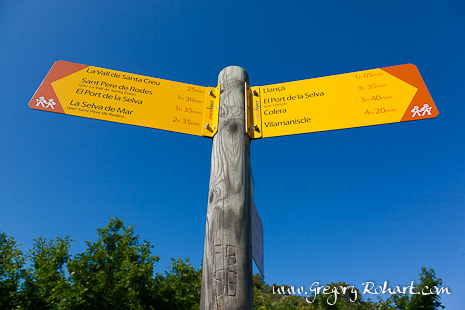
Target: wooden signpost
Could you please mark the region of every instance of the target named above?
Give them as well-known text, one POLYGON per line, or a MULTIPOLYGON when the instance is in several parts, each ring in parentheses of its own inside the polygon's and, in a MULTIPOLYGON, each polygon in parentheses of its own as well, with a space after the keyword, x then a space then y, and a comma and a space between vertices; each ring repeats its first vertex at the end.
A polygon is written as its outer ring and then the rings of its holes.
POLYGON ((251 195, 250 139, 245 130, 245 108, 244 83, 248 81, 248 74, 240 67, 227 67, 219 73, 218 83, 222 85, 222 90, 220 99, 219 128, 213 140, 207 216, 202 280, 201 309, 253 309, 251 229, 251 195))
POLYGON ((217 87, 203 87, 63 61, 58 61, 53 66, 29 103, 33 109, 154 128, 206 137, 213 139, 207 213, 200 309, 204 310, 217 309, 226 310, 253 309, 252 263, 253 253, 259 270, 263 274, 263 236, 263 227, 252 201, 251 186, 250 144, 253 139, 424 119, 436 117, 439 113, 416 67, 409 64, 286 83, 255 87, 248 87, 248 75, 241 67, 227 67, 220 72, 217 87), (252 243, 252 209, 255 235, 252 243), (252 249, 252 244, 256 244, 258 248, 252 249))

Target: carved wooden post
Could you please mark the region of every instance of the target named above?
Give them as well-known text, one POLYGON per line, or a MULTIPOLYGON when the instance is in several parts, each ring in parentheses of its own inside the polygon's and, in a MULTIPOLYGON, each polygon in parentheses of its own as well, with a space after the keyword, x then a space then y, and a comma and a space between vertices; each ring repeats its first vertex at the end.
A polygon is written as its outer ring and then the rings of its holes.
POLYGON ((201 299, 200 309, 207 310, 217 309, 226 310, 253 309, 252 267, 250 193, 250 139, 245 130, 245 82, 248 82, 248 74, 242 68, 232 66, 224 69, 220 72, 218 80, 221 85, 218 130, 213 139, 208 205, 204 254, 201 299))

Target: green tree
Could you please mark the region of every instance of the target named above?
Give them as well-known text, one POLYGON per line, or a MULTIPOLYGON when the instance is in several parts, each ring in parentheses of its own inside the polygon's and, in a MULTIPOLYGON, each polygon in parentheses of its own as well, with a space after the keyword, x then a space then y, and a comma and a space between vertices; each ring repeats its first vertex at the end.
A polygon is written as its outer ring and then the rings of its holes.
POLYGON ((156 281, 156 285, 154 293, 156 299, 157 309, 178 310, 198 310, 200 306, 200 302, 202 275, 202 268, 196 270, 189 262, 189 257, 184 262, 180 257, 176 260, 172 258, 172 264, 164 274, 157 274, 156 281))
POLYGON ((420 283, 415 287, 414 294, 411 298, 408 310, 433 310, 441 308, 445 308, 443 307, 440 301, 441 297, 434 289, 440 287, 442 284, 442 279, 436 277, 434 270, 432 268, 428 269, 422 266, 422 270, 419 276, 420 283))
POLYGON ((17 248, 18 246, 14 238, 8 236, 6 233, 2 232, 0 235, 0 309, 15 309, 19 306, 20 302, 18 293, 22 277, 24 262, 25 264, 25 258, 22 252, 17 248))
POLYGON ((134 233, 134 226, 124 226, 123 221, 111 216, 110 222, 104 229, 98 229, 98 239, 94 243, 86 242, 88 247, 84 253, 77 255, 67 263, 70 274, 69 280, 72 286, 68 303, 68 309, 90 310, 147 309, 155 309, 153 297, 154 277, 154 264, 160 260, 158 256, 150 254, 153 247, 148 241, 140 242, 140 237, 134 233))
POLYGON ((56 240, 52 239, 47 242, 47 239, 40 237, 34 241, 33 249, 29 251, 28 258, 30 261, 30 265, 24 272, 24 280, 21 287, 21 296, 22 298, 21 309, 38 309, 42 310, 51 309, 64 309, 67 295, 70 286, 65 275, 65 265, 69 258, 68 252, 71 241, 67 235, 64 239, 57 237, 56 240))
POLYGON ((379 305, 381 310, 434 310, 444 308, 440 301, 440 296, 435 289, 440 287, 442 284, 442 279, 436 277, 434 270, 422 267, 419 276, 420 283, 416 284, 413 290, 414 295, 406 294, 395 294, 391 296, 384 301, 380 300, 379 305))
POLYGON ((278 286, 275 284, 272 286, 267 285, 264 280, 259 274, 253 275, 254 309, 281 310, 310 310, 317 309, 315 305, 308 303, 304 297, 296 296, 289 294, 291 287, 284 285, 278 286))

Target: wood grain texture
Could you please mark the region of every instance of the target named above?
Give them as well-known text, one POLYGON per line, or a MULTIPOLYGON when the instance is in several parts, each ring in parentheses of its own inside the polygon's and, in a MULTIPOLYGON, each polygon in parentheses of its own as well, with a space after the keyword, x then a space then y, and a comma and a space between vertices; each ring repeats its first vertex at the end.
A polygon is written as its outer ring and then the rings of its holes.
POLYGON ((231 310, 253 309, 252 267, 250 197, 250 137, 245 133, 244 88, 244 82, 248 82, 248 75, 241 67, 227 67, 220 72, 218 80, 221 85, 219 118, 218 131, 213 140, 205 240, 201 300, 200 309, 208 310, 212 309, 231 310))

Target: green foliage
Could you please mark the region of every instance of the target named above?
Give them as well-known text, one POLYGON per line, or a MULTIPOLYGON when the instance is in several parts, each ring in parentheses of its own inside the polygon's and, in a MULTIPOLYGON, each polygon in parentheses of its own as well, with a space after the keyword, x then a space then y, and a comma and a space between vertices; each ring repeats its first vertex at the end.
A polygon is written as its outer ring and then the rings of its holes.
POLYGON ((344 282, 340 282, 327 284, 328 288, 326 293, 315 294, 306 298, 297 295, 289 295, 292 291, 291 287, 284 285, 275 285, 271 286, 267 285, 259 275, 253 275, 254 291, 254 309, 281 310, 301 309, 322 310, 427 310, 433 310, 444 308, 440 302, 440 295, 431 293, 436 292, 436 289, 442 285, 442 280, 435 277, 434 269, 427 269, 423 267, 419 279, 419 283, 414 286, 414 295, 404 294, 395 294, 384 300, 378 297, 378 303, 371 300, 364 300, 362 295, 358 289, 350 286, 344 282), (337 298, 335 298, 336 294, 330 292, 337 292, 337 298), (343 290, 344 286, 348 289, 343 290))
POLYGON ((134 226, 124 227, 122 220, 112 217, 109 224, 104 229, 98 229, 98 239, 93 243, 87 242, 88 249, 83 253, 77 255, 67 264, 70 274, 69 281, 72 286, 67 309, 111 310, 120 309, 150 309, 153 301, 151 292, 154 282, 153 275, 154 263, 158 261, 159 257, 151 254, 152 247, 148 241, 140 242, 139 236, 134 234, 134 226))
POLYGON ((200 300, 202 276, 202 269, 196 270, 189 262, 189 258, 187 258, 185 262, 179 258, 176 260, 172 258, 172 264, 164 275, 160 274, 157 274, 156 281, 156 288, 155 292, 157 301, 157 309, 162 309, 173 310, 177 309, 182 310, 190 310, 199 309, 200 305, 200 300))
POLYGON ((434 310, 444 308, 440 301, 440 295, 434 290, 442 285, 442 279, 436 277, 434 270, 423 267, 419 277, 420 283, 416 285, 413 291, 414 294, 395 294, 391 296, 384 301, 379 302, 382 310, 434 310))
POLYGON ((44 238, 40 237, 34 241, 33 249, 29 252, 28 257, 31 262, 31 266, 24 271, 24 279, 21 292, 22 302, 21 309, 63 309, 63 304, 65 301, 67 292, 69 288, 69 284, 65 276, 64 264, 69 260, 68 248, 69 249, 71 241, 67 235, 64 239, 57 237, 56 241, 52 239, 48 241, 44 238))
POLYGON ((433 288, 438 287, 442 284, 442 279, 437 278, 433 269, 428 269, 422 266, 422 271, 419 275, 420 284, 416 286, 415 292, 416 294, 412 296, 410 306, 406 309, 413 310, 421 309, 426 310, 433 310, 441 308, 445 308, 441 305, 440 298, 441 298, 439 294, 436 294, 433 288))
MULTIPOLYGON (((53 310, 119 310, 146 309, 169 310, 188 310, 199 309, 202 277, 202 268, 196 270, 188 260, 174 259, 163 274, 154 273, 155 264, 160 259, 151 253, 153 248, 148 241, 140 241, 140 237, 134 233, 134 226, 125 226, 120 219, 111 217, 108 226, 97 230, 97 241, 88 243, 86 251, 71 257, 68 252, 72 241, 69 237, 47 240, 41 237, 35 240, 32 248, 25 256, 18 248, 16 241, 4 233, 0 233, 0 309, 11 310, 53 310)), ((359 291, 343 282, 329 283, 327 292, 305 298, 294 294, 292 287, 284 285, 268 285, 258 274, 253 276, 254 309, 292 310, 296 309, 305 310, 432 310, 443 308, 436 290, 442 285, 442 280, 437 278, 433 269, 422 268, 418 284, 414 285, 413 294, 395 294, 383 301, 379 296, 377 302, 365 300, 359 291), (337 289, 337 299, 330 293, 337 289)))
MULTIPOLYGON (((256 274, 253 277, 254 305, 254 309, 271 309, 275 310, 314 309, 303 297, 295 296, 288 294, 279 294, 276 289, 273 289, 273 287, 277 287, 277 285, 270 286, 265 283, 263 278, 260 275, 256 274)), ((284 285, 279 288, 284 287, 286 292, 290 287, 284 285)))
POLYGON ((16 309, 20 304, 20 300, 18 294, 22 277, 25 259, 23 254, 17 247, 16 241, 11 237, 7 236, 3 231, 0 235, 0 309, 16 309))

